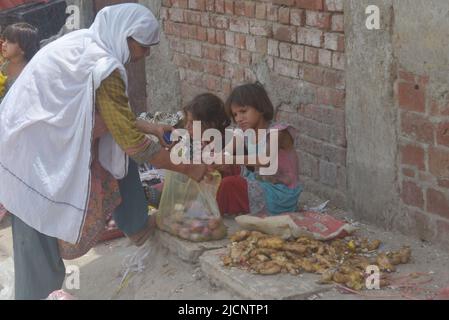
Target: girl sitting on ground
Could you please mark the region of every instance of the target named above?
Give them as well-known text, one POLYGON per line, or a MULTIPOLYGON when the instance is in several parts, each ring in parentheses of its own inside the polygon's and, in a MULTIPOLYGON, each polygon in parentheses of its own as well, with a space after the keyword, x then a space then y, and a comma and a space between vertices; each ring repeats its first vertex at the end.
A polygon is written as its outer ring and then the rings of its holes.
MULTIPOLYGON (((223 101, 215 95, 210 93, 204 93, 199 95, 198 95, 183 108, 184 117, 183 126, 189 133, 192 143, 193 134, 193 127, 194 121, 201 121, 201 135, 208 129, 216 129, 221 133, 224 139, 225 129, 229 126, 231 122, 225 110, 223 101)), ((147 189, 150 205, 157 208, 158 207, 162 191, 163 183, 160 183, 147 189)), ((151 133, 151 124, 144 120, 137 120, 137 126, 143 133, 151 133)), ((193 159, 193 148, 190 142, 190 159, 193 159)), ((173 129, 168 126, 167 125, 166 130, 170 131, 173 129)), ((204 147, 207 143, 202 142, 202 147, 204 147)), ((223 139, 222 145, 224 146, 224 141, 223 139)))
POLYGON ((259 175, 259 169, 264 166, 259 162, 249 165, 247 156, 240 175, 224 177, 217 193, 217 199, 221 215, 258 214, 268 214, 275 215, 280 213, 297 211, 297 204, 302 189, 298 180, 298 160, 295 149, 296 130, 289 124, 273 121, 274 109, 266 91, 260 83, 246 84, 236 87, 229 96, 225 104, 225 109, 231 116, 236 125, 244 132, 250 129, 256 130, 256 140, 245 138, 244 142, 246 151, 251 150, 257 150, 257 145, 264 143, 269 146, 270 136, 269 132, 263 137, 264 141, 258 141, 257 131, 261 129, 278 129, 278 149, 268 152, 277 152, 278 166, 277 172, 273 175, 259 175))

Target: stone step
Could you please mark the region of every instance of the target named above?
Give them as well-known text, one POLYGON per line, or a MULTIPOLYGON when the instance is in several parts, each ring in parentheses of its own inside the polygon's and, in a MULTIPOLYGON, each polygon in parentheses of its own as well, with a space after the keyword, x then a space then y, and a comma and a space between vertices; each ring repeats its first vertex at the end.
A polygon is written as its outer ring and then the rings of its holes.
MULTIPOLYGON (((173 254, 177 256, 184 261, 195 264, 199 262, 199 257, 205 252, 209 250, 213 250, 225 247, 229 242, 228 238, 223 239, 218 241, 198 242, 193 242, 181 239, 166 232, 158 230, 157 235, 159 243, 165 247, 173 254)), ((225 218, 224 221, 225 224, 228 228, 228 235, 233 234, 238 228, 238 226, 234 219, 225 218)))
POLYGON ((208 278, 210 282, 219 287, 229 290, 244 299, 268 300, 298 300, 305 299, 330 290, 334 287, 331 285, 321 285, 316 283, 320 276, 305 273, 298 275, 282 274, 266 276, 253 274, 249 272, 235 268, 230 268, 224 267, 221 261, 221 257, 228 251, 225 247, 220 249, 204 252, 200 257, 200 265, 203 273, 208 278))

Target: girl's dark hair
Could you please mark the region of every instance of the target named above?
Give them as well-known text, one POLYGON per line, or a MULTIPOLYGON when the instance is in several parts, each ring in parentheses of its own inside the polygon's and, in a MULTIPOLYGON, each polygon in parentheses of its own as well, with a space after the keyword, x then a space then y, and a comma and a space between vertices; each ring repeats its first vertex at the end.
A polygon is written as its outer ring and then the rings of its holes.
POLYGON ((197 96, 189 103, 183 109, 184 113, 190 112, 195 120, 200 121, 208 128, 214 128, 218 130, 223 133, 225 132, 225 128, 229 126, 231 122, 228 116, 225 111, 223 102, 220 98, 213 94, 209 93, 205 93, 197 96))
POLYGON ((228 114, 233 118, 231 110, 231 105, 245 106, 249 106, 254 108, 263 114, 264 119, 267 121, 271 121, 274 116, 274 108, 272 102, 271 102, 265 89, 261 83, 257 81, 258 82, 245 84, 235 87, 227 99, 225 105, 225 109, 228 114))
POLYGON ((37 28, 27 23, 16 23, 6 27, 2 35, 2 37, 10 42, 18 44, 25 54, 25 58, 28 62, 35 55, 40 48, 39 36, 37 28))

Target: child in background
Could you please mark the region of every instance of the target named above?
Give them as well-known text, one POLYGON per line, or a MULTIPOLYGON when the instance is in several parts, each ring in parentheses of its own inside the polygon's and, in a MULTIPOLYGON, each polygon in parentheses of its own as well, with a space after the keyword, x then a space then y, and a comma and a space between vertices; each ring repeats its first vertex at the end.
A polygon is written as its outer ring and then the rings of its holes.
MULTIPOLYGON (((278 168, 277 173, 271 176, 264 176, 259 174, 260 164, 253 165, 253 170, 249 167, 244 166, 240 175, 224 177, 217 193, 217 200, 221 214, 231 215, 246 214, 277 214, 297 211, 297 203, 302 190, 298 180, 298 159, 294 148, 296 135, 296 131, 291 125, 273 121, 274 109, 266 91, 260 83, 240 85, 234 89, 228 98, 225 105, 226 110, 238 127, 244 131, 253 128, 256 132, 256 137, 259 129, 279 129, 278 150, 270 150, 278 153, 278 168)), ((246 138, 245 143, 246 150, 255 150, 255 148, 249 148, 249 144, 255 143, 246 138)), ((264 142, 269 145, 270 136, 268 132, 264 142)))
MULTIPOLYGON (((193 121, 201 121, 201 134, 207 129, 214 128, 221 132, 224 138, 225 133, 225 129, 229 126, 231 122, 225 110, 223 101, 215 95, 210 93, 204 93, 197 96, 183 108, 184 116, 184 128, 188 131, 191 138, 193 137, 193 121)), ((162 191, 163 183, 147 188, 147 195, 151 206, 158 207, 162 191)), ((137 126, 143 133, 151 134, 150 124, 143 120, 138 120, 137 126)), ((191 159, 193 155, 192 143, 190 149, 191 159)), ((224 147, 224 140, 222 144, 224 147)))
POLYGON ((6 76, 6 83, 4 84, 3 93, 0 92, 0 104, 2 99, 2 98, 11 87, 26 65, 39 49, 39 42, 38 29, 27 23, 17 23, 6 27, 2 35, 3 40, 1 48, 2 56, 5 61, 0 67, 0 71, 5 78, 6 76))
MULTIPOLYGON (((4 97, 24 68, 34 55, 39 49, 39 43, 38 30, 34 27, 26 23, 18 23, 6 27, 1 37, 0 43, 1 55, 0 61, 4 62, 0 66, 0 105, 4 97)), ((7 214, 6 210, 0 203, 0 223, 7 214)))

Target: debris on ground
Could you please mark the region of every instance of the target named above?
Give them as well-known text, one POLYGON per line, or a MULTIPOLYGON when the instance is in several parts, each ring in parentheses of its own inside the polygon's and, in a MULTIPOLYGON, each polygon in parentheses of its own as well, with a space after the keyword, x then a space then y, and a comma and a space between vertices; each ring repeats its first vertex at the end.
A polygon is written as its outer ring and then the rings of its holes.
MULTIPOLYGON (((287 273, 297 275, 303 272, 321 274, 320 284, 338 283, 354 290, 362 290, 365 286, 366 277, 369 276, 366 272, 368 266, 377 266, 382 273, 390 273, 396 271, 396 265, 409 263, 411 256, 411 249, 406 246, 397 251, 378 252, 382 241, 351 236, 344 239, 337 239, 330 241, 321 241, 306 237, 300 237, 294 240, 284 240, 280 237, 269 235, 256 231, 241 230, 230 237, 229 253, 221 258, 226 267, 239 267, 255 274, 268 275, 287 273)), ((384 287, 390 284, 386 277, 381 277, 379 286, 384 287)))

